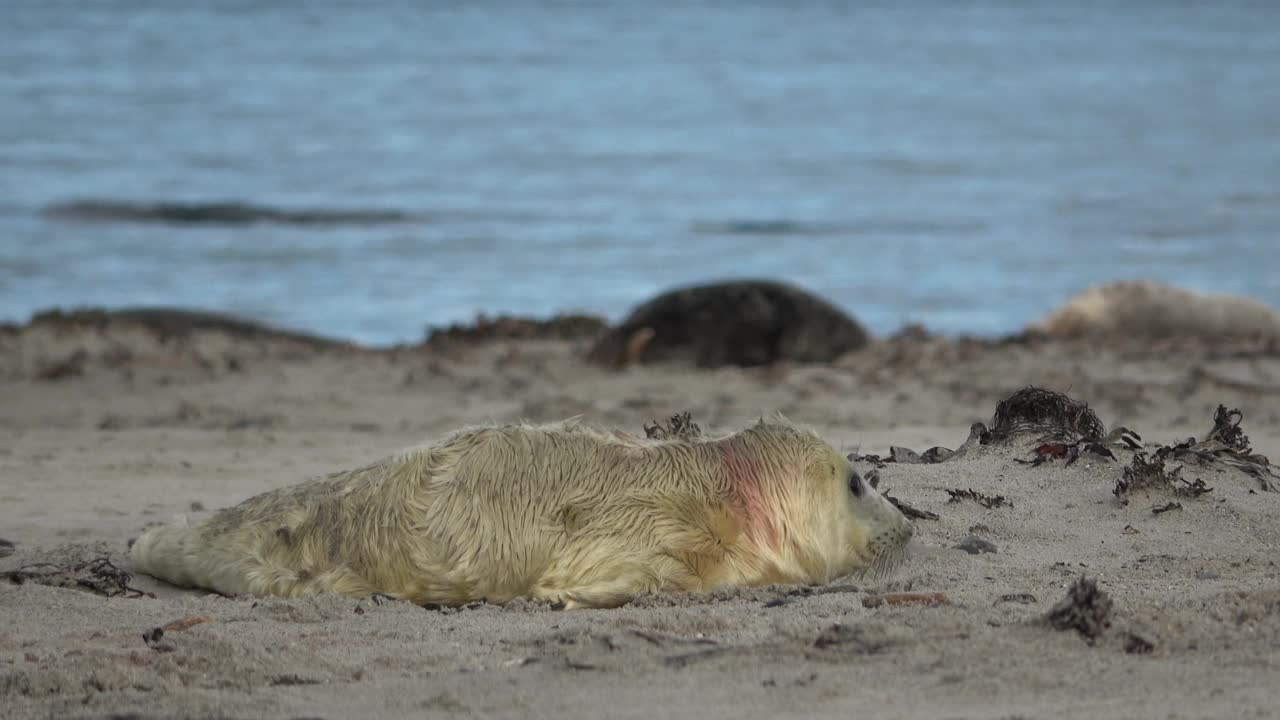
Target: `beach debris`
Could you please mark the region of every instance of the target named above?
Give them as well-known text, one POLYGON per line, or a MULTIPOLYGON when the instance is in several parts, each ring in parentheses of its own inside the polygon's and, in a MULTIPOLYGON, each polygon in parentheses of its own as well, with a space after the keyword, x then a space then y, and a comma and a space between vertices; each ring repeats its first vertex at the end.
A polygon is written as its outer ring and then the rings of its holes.
POLYGON ((1112 603, 1108 595, 1100 589, 1094 580, 1081 576, 1068 590, 1067 595, 1054 606, 1043 619, 1059 631, 1074 630, 1091 643, 1110 627, 1110 618, 1112 611, 1112 603))
POLYGON ((1266 456, 1252 452, 1249 439, 1240 426, 1244 416, 1239 409, 1228 410, 1224 405, 1218 405, 1215 413, 1213 426, 1204 439, 1198 442, 1193 437, 1175 445, 1162 447, 1155 451, 1156 459, 1194 460, 1202 464, 1221 463, 1244 472, 1257 480, 1264 491, 1276 491, 1280 474, 1266 456))
POLYGON ((956 453, 948 448, 939 446, 935 446, 924 452, 921 456, 922 460, 926 463, 933 464, 947 461, 956 453))
POLYGON ((157 652, 172 652, 176 650, 176 646, 171 643, 162 642, 165 632, 163 628, 159 627, 155 627, 143 633, 143 640, 147 647, 157 652))
POLYGON ((1170 511, 1183 509, 1183 506, 1177 502, 1172 501, 1162 506, 1153 507, 1151 510, 1152 514, 1157 515, 1170 511))
POLYGON ((3 539, 0 539, 0 557, 6 557, 13 554, 16 550, 14 542, 3 539))
POLYGON ((129 584, 132 578, 131 574, 115 566, 108 557, 99 557, 88 561, 65 565, 50 563, 36 563, 23 566, 15 570, 0 572, 0 576, 19 586, 29 582, 54 587, 83 588, 108 597, 156 597, 153 593, 136 589, 129 584))
POLYGON ((1022 604, 1033 604, 1038 602, 1036 596, 1030 593, 1010 593, 1001 595, 996 601, 995 604, 1006 602, 1022 604))
POLYGON ((586 314, 560 314, 544 319, 507 315, 491 317, 481 312, 471 323, 456 323, 443 327, 428 328, 425 346, 439 346, 449 344, 471 344, 497 340, 576 340, 597 338, 608 328, 605 318, 586 314))
POLYGON ((871 337, 857 321, 823 298, 793 285, 767 280, 733 280, 671 289, 636 307, 623 321, 599 338, 586 357, 592 362, 619 370, 631 364, 677 362, 704 368, 769 366, 783 361, 806 362, 829 362, 846 353, 867 346, 871 337))
POLYGON ((890 446, 890 457, 884 462, 892 462, 904 464, 932 464, 944 462, 955 456, 955 451, 939 446, 933 447, 921 454, 905 447, 897 446, 890 446))
POLYGON ((947 503, 957 503, 963 500, 971 500, 989 509, 1005 506, 1011 508, 1014 506, 1002 495, 991 496, 985 495, 971 489, 947 489, 946 491, 950 497, 947 503))
POLYGON ((889 462, 908 464, 920 464, 925 462, 919 454, 907 448, 898 446, 891 446, 890 451, 889 462))
POLYGON ((1074 444, 1082 440, 1099 441, 1104 437, 1105 427, 1094 412, 1084 403, 1072 399, 1065 394, 1028 385, 997 404, 984 444, 1007 441, 1020 436, 1037 435, 1040 443, 1051 442, 1074 444))
POLYGON ((968 535, 953 547, 959 549, 971 554, 996 553, 997 549, 994 543, 975 535, 968 535))
POLYGON ((904 638, 900 629, 886 627, 880 623, 868 623, 853 625, 834 623, 821 631, 814 640, 813 647, 820 649, 836 649, 859 654, 875 654, 902 643, 904 638))
POLYGON ((863 455, 856 452, 847 454, 846 458, 851 462, 866 462, 871 464, 878 468, 884 468, 886 465, 886 460, 882 459, 879 455, 871 454, 863 455))
POLYGON ((920 510, 915 508, 904 501, 889 494, 890 490, 886 488, 881 494, 883 498, 891 503, 901 512, 910 519, 937 520, 941 517, 934 512, 920 510))
POLYGON ((1124 649, 1127 654, 1151 654, 1154 650, 1154 643, 1151 641, 1131 631, 1126 634, 1124 649))
POLYGON ((1140 450, 1142 446, 1142 439, 1139 434, 1123 426, 1119 426, 1110 431, 1103 440, 1103 444, 1109 446, 1117 446, 1122 445, 1133 450, 1140 450))
POLYGON ((864 597, 862 601, 864 608, 876 608, 884 606, 921 604, 932 607, 950 603, 946 594, 940 592, 930 593, 910 593, 897 593, 875 594, 864 597))
POLYGON ((692 419, 691 412, 685 411, 671 416, 666 424, 654 421, 643 426, 647 438, 658 440, 691 440, 701 437, 702 433, 701 428, 692 419))
POLYGON ((1153 491, 1171 492, 1178 497, 1194 498, 1212 491, 1201 478, 1190 482, 1180 476, 1185 465, 1180 465, 1171 470, 1166 470, 1165 461, 1158 455, 1150 458, 1146 453, 1138 452, 1134 456, 1129 466, 1125 468, 1113 491, 1122 504, 1127 504, 1129 495, 1138 491, 1146 493, 1153 491))
POLYGON ((1030 460, 1015 458, 1015 461, 1035 467, 1053 459, 1066 458, 1065 466, 1069 466, 1078 460, 1082 454, 1087 452, 1104 459, 1117 460, 1113 452, 1102 443, 1090 440, 1081 440, 1074 443, 1044 443, 1034 449, 1030 460))
MULTIPOLYGON (((987 444, 990 440, 990 432, 985 424, 981 422, 975 422, 971 424, 968 436, 962 444, 944 457, 940 457, 937 462, 956 460, 966 455, 969 450, 980 445, 987 444)), ((945 450, 945 448, 937 448, 936 450, 945 450)))

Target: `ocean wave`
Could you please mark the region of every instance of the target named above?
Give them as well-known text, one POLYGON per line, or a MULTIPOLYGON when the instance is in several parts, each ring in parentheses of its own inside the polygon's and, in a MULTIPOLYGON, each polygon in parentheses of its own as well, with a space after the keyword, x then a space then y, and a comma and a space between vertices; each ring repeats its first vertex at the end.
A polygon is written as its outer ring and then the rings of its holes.
POLYGON ((45 209, 45 214, 51 217, 89 222, 127 222, 142 223, 240 225, 260 224, 311 225, 360 225, 406 223, 425 220, 422 216, 396 210, 374 209, 299 208, 295 209, 272 207, 239 202, 137 202, 106 200, 78 200, 51 205, 45 209))

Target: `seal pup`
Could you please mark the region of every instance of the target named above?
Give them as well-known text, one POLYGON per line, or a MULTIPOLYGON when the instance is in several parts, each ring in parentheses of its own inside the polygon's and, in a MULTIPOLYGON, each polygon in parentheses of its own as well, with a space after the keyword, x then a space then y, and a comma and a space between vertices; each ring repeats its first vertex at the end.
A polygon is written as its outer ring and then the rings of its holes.
POLYGON ((855 572, 881 574, 896 562, 912 532, 911 522, 857 473, 844 456, 812 432, 783 423, 761 423, 726 436, 650 440, 570 421, 547 425, 521 424, 470 428, 371 465, 268 492, 221 511, 199 526, 171 525, 149 529, 131 545, 133 568, 177 585, 206 588, 225 594, 297 596, 320 591, 357 596, 381 594, 420 604, 459 605, 474 601, 501 603, 523 596, 565 607, 616 607, 641 592, 690 591, 779 583, 818 584, 855 572))
POLYGON ((1145 280, 1126 280, 1091 286, 1029 328, 1055 337, 1118 336, 1157 338, 1196 336, 1211 338, 1258 336, 1266 338, 1280 338, 1280 312, 1256 300, 1230 295, 1198 292, 1145 280))

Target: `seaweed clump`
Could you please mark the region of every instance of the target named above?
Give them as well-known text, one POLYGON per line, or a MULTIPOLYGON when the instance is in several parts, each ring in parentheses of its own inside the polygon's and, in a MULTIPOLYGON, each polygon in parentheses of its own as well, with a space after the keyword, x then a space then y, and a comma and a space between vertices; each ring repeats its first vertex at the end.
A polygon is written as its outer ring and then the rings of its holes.
POLYGON ((1034 434, 1042 442, 1051 440, 1064 443, 1077 443, 1081 441, 1100 441, 1104 436, 1105 428, 1095 412, 1084 403, 1054 391, 1030 386, 1016 392, 997 404, 990 429, 983 439, 983 444, 1006 441, 1018 436, 1034 434))
POLYGON ((1127 496, 1137 491, 1148 492, 1153 491, 1172 492, 1175 496, 1192 498, 1213 491, 1205 483, 1203 479, 1189 481, 1181 477, 1181 473, 1185 466, 1180 465, 1172 470, 1166 470, 1164 459, 1158 455, 1153 458, 1139 451, 1134 456, 1130 465, 1125 468, 1113 491, 1122 503, 1128 504, 1127 496))
POLYGON ((150 593, 135 588, 130 585, 132 578, 131 574, 117 567, 106 557, 99 557, 92 560, 65 565, 50 563, 41 563, 26 565, 15 570, 0 573, 0 577, 8 579, 11 583, 19 585, 29 582, 56 587, 83 588, 107 597, 155 597, 150 593))
POLYGON ((1203 464, 1221 463, 1240 470, 1257 479, 1263 491, 1274 491, 1276 487, 1274 480, 1279 476, 1267 457, 1253 452, 1248 438, 1241 427, 1243 415, 1239 409, 1228 409, 1220 404, 1216 409, 1213 426, 1204 439, 1198 442, 1193 437, 1179 444, 1159 448, 1155 454, 1157 459, 1194 460, 1203 464))
POLYGON ((1069 589, 1067 595, 1054 606, 1044 618, 1054 628, 1061 631, 1074 630, 1091 643, 1103 634, 1110 626, 1110 618, 1112 611, 1112 602, 1108 595, 1098 587, 1096 581, 1082 576, 1069 589))

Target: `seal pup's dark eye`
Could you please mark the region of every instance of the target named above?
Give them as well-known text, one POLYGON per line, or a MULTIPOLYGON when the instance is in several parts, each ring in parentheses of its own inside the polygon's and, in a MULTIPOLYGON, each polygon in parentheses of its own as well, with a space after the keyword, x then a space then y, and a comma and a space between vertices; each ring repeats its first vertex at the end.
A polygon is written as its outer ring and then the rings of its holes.
POLYGON ((850 492, 856 497, 861 497, 865 492, 866 486, 862 478, 856 470, 851 469, 849 474, 848 483, 850 492))

